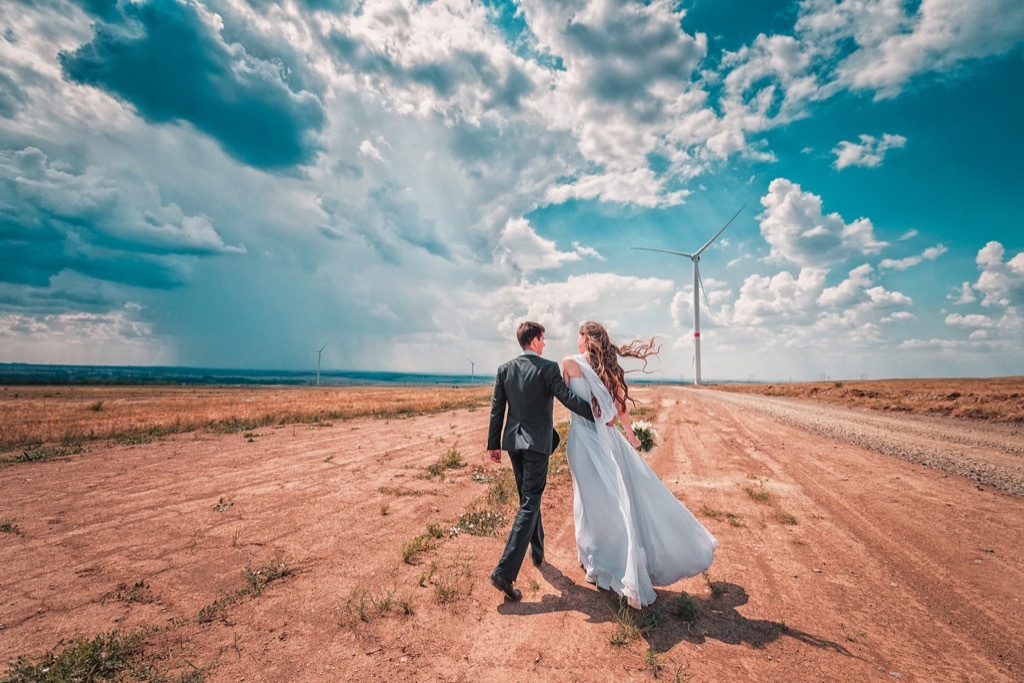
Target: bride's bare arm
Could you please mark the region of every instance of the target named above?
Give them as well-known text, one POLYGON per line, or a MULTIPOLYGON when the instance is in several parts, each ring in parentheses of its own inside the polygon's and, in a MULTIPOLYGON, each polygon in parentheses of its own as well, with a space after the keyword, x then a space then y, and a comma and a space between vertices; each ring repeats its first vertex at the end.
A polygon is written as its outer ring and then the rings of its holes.
MULTIPOLYGON (((619 406, 617 416, 619 421, 622 425, 624 431, 624 435, 626 439, 635 449, 639 447, 641 442, 635 435, 633 432, 629 415, 628 410, 619 406)), ((615 403, 618 407, 618 402, 615 403)))
POLYGON ((582 372, 577 361, 572 356, 564 358, 562 364, 564 382, 568 385, 571 378, 581 376, 582 372))

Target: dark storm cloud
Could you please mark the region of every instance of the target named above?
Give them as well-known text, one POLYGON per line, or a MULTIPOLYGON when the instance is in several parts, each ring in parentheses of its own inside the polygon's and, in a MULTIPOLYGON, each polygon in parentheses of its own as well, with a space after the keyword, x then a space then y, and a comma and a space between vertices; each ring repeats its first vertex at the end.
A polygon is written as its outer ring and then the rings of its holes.
POLYGON ((98 291, 96 287, 84 287, 82 282, 75 282, 72 287, 65 284, 55 284, 52 280, 47 287, 32 287, 12 286, 0 282, 0 311, 29 311, 35 313, 61 313, 69 311, 84 312, 105 312, 111 309, 111 298, 98 291))
POLYGON ((52 162, 37 148, 14 151, 0 149, 0 239, 5 247, 0 253, 0 282, 44 287, 53 276, 65 271, 77 272, 105 281, 157 289, 173 288, 183 282, 180 257, 244 252, 244 248, 226 246, 208 220, 201 216, 184 214, 177 205, 164 203, 151 187, 132 178, 106 176, 93 166, 76 172, 61 162, 52 162))
POLYGON ((427 86, 442 97, 453 97, 461 87, 482 93, 481 99, 488 107, 501 107, 513 110, 519 110, 521 98, 531 93, 535 86, 526 73, 514 66, 504 71, 495 64, 486 53, 477 51, 456 50, 447 55, 447 59, 404 66, 396 63, 385 54, 380 53, 371 46, 339 31, 333 31, 328 38, 338 57, 355 71, 385 76, 398 85, 417 84, 427 86))
POLYGON ((118 0, 81 0, 80 5, 90 14, 101 19, 109 21, 112 20, 119 15, 118 4, 118 0))
POLYGON ((61 52, 60 60, 65 76, 73 81, 102 88, 133 104, 142 116, 152 122, 186 121, 217 140, 230 155, 251 166, 268 169, 281 169, 311 161, 317 151, 313 137, 324 125, 324 113, 318 99, 307 91, 295 92, 285 84, 281 68, 276 63, 255 58, 239 45, 227 46, 209 26, 205 25, 194 6, 167 0, 159 0, 141 5, 126 4, 122 23, 97 23, 94 40, 73 52, 61 52))

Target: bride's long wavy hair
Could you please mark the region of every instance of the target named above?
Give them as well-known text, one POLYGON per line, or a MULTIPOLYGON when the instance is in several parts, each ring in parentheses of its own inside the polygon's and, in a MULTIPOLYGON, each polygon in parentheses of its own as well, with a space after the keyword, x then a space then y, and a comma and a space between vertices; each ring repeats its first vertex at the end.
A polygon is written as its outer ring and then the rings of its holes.
POLYGON ((647 358, 659 354, 660 346, 656 346, 654 336, 648 340, 637 340, 618 346, 613 344, 604 326, 597 322, 587 321, 581 327, 579 332, 583 335, 587 354, 590 363, 595 372, 612 395, 617 405, 622 411, 626 411, 626 400, 631 401, 635 405, 636 401, 630 397, 624 377, 625 373, 618 361, 619 356, 636 358, 644 361, 643 370, 647 368, 647 358))

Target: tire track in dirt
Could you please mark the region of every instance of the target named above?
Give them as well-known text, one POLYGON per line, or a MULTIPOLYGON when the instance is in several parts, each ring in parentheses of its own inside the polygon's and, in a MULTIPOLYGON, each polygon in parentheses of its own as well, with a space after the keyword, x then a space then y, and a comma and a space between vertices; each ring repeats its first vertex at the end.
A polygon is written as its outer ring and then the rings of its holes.
MULTIPOLYGON (((651 461, 654 469, 684 503, 721 542, 709 574, 715 587, 726 592, 719 597, 712 596, 699 578, 683 584, 697 599, 703 613, 696 629, 700 637, 685 636, 698 647, 690 660, 708 680, 803 680, 866 676, 875 672, 865 667, 863 658, 848 650, 837 631, 805 611, 806 588, 797 596, 792 585, 794 570, 803 574, 811 570, 787 557, 792 549, 791 527, 784 527, 767 514, 772 510, 752 502, 745 490, 775 475, 743 445, 744 428, 693 391, 663 388, 658 390, 661 408, 656 419, 663 440, 651 461)), ((792 510, 802 517, 810 515, 801 506, 792 510)), ((778 493, 781 481, 772 481, 772 488, 778 493)))
MULTIPOLYGON (((915 648, 931 653, 927 665, 938 674, 986 681, 1024 670, 1020 654, 1011 644, 1021 640, 1020 603, 1008 616, 1002 614, 1007 604, 1013 605, 1013 590, 1024 578, 1014 555, 1019 555, 1019 546, 1008 545, 1001 533, 1016 531, 1012 513, 1021 507, 1014 499, 996 499, 1009 503, 1010 511, 1000 511, 1003 528, 990 524, 984 530, 968 519, 954 518, 955 510, 965 499, 972 504, 980 494, 957 479, 942 479, 909 465, 899 468, 900 474, 867 484, 868 490, 854 484, 865 470, 889 471, 883 456, 861 452, 858 446, 836 446, 777 423, 763 410, 754 411, 719 392, 700 392, 701 400, 709 404, 708 420, 731 425, 750 456, 764 465, 775 480, 797 484, 802 495, 812 499, 837 533, 856 539, 854 551, 869 558, 847 557, 845 562, 868 565, 867 559, 881 570, 876 577, 878 593, 887 593, 883 575, 888 572, 898 581, 887 588, 896 588, 900 598, 918 604, 917 614, 888 614, 886 620, 903 623, 920 637, 917 648, 899 644, 897 631, 891 662, 913 655, 915 648), (989 571, 984 583, 963 559, 965 553, 977 554, 986 544, 998 544, 1000 552, 994 563, 998 571, 989 571), (959 663, 953 667, 946 663, 954 649, 959 663), (954 538, 941 530, 952 527, 954 538)), ((845 411, 828 411, 829 418, 840 422, 827 430, 830 434, 843 433, 845 411)), ((912 429, 899 432, 904 442, 913 435, 912 429)))
POLYGON ((914 415, 897 415, 853 410, 827 404, 783 398, 720 392, 714 392, 720 401, 726 401, 820 435, 833 438, 933 468, 968 477, 983 484, 992 486, 1024 496, 1024 430, 1017 426, 968 420, 914 415))

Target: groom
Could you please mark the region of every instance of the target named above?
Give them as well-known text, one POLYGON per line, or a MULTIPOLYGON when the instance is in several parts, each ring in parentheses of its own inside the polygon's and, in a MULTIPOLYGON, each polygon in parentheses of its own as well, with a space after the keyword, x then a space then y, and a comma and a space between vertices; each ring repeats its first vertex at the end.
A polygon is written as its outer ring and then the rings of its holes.
POLYGON ((558 363, 541 358, 545 344, 543 325, 530 321, 521 323, 517 331, 517 339, 522 349, 522 354, 498 368, 493 394, 487 446, 491 460, 501 463, 501 449, 508 450, 521 502, 503 554, 490 578, 492 584, 510 600, 519 601, 522 592, 513 587, 529 545, 533 564, 540 566, 544 558, 541 499, 546 483, 549 457, 557 443, 557 435, 554 431, 552 414, 554 397, 571 410, 588 419, 593 419, 590 404, 572 393, 563 381, 558 363))

